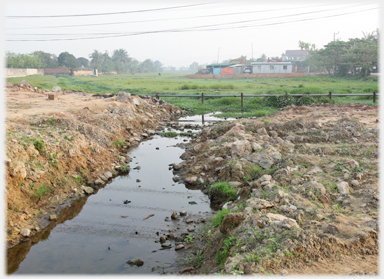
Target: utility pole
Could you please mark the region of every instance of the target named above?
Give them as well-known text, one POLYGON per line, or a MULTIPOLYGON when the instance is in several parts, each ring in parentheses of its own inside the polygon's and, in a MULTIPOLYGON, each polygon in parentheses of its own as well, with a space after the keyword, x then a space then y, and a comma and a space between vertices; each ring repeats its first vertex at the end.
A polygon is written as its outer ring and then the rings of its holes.
POLYGON ((334 39, 333 37, 333 41, 335 41, 335 35, 339 34, 339 30, 337 33, 333 33, 334 39))
POLYGON ((218 49, 218 54, 217 63, 219 63, 219 56, 220 46, 218 49))
MULTIPOLYGON (((335 43, 335 35, 339 34, 339 30, 337 33, 333 33, 333 40, 335 43)), ((333 75, 335 75, 335 65, 333 65, 333 75)))
POLYGON ((252 63, 253 61, 253 42, 251 43, 252 49, 252 63))

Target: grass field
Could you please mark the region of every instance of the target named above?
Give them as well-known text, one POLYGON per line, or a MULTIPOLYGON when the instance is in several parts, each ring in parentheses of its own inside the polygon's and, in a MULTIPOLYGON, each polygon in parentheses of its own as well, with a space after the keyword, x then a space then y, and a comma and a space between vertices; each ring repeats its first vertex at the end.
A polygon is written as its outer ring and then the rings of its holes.
MULTIPOLYGON (((269 79, 265 78, 257 79, 189 79, 180 75, 163 73, 161 77, 157 74, 123 75, 102 75, 98 77, 84 76, 33 76, 13 78, 8 78, 7 82, 20 83, 23 79, 39 89, 47 89, 51 90, 53 86, 59 86, 64 90, 82 91, 95 94, 112 93, 117 94, 120 90, 140 95, 153 95, 157 93, 171 95, 194 95, 203 93, 207 95, 243 94, 318 94, 332 92, 333 94, 366 93, 379 92, 378 77, 369 77, 365 78, 357 77, 346 78, 328 77, 308 77, 277 79, 269 79)), ((278 108, 265 101, 264 98, 244 98, 244 106, 241 110, 240 98, 227 97, 221 98, 205 98, 203 106, 199 98, 183 98, 171 97, 165 99, 166 101, 197 114, 219 111, 223 112, 222 116, 240 117, 263 116, 275 112, 278 108)), ((332 103, 362 103, 373 106, 372 97, 333 97, 332 103)), ((316 102, 327 102, 327 98, 315 99, 316 102)))

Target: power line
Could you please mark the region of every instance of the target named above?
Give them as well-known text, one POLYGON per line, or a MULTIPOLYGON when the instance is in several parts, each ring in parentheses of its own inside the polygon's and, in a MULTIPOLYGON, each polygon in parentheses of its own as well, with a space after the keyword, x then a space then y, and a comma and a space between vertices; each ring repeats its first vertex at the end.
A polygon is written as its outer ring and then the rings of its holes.
POLYGON ((163 10, 177 9, 181 8, 192 7, 198 6, 211 4, 216 2, 212 2, 210 3, 194 4, 190 5, 178 6, 162 8, 152 9, 140 10, 132 11, 116 12, 106 13, 90 14, 86 14, 66 15, 60 15, 40 16, 8 16, 6 17, 10 19, 21 18, 47 18, 68 17, 76 17, 97 16, 101 16, 110 15, 123 14, 136 13, 147 12, 163 10))
MULTIPOLYGON (((28 39, 6 40, 7 41, 57 41, 74 40, 97 39, 119 37, 134 36, 138 35, 151 34, 161 33, 182 32, 189 32, 208 31, 212 31, 232 29, 269 26, 293 23, 297 22, 308 21, 327 18, 343 16, 362 12, 367 11, 378 9, 378 7, 375 8, 373 8, 357 11, 351 12, 325 16, 315 18, 303 19, 282 22, 270 23, 266 24, 242 26, 228 27, 208 29, 204 29, 194 30, 194 29, 202 27, 190 27, 189 29, 183 28, 185 29, 176 29, 162 30, 150 31, 131 33, 125 33, 116 35, 97 37, 74 38, 60 39, 28 39)), ((222 24, 218 24, 215 26, 222 26, 222 24)), ((213 28, 213 25, 209 26, 213 28)))
MULTIPOLYGON (((295 9, 299 9, 296 7, 292 8, 274 9, 270 10, 252 11, 221 14, 216 14, 197 16, 183 17, 163 19, 145 20, 132 21, 114 22, 100 23, 82 24, 68 25, 54 26, 28 27, 24 27, 6 28, 9 29, 30 29, 51 28, 61 28, 74 27, 97 26, 113 25, 120 24, 140 23, 151 22, 166 21, 186 19, 213 17, 227 16, 236 15, 249 14, 265 12, 270 12, 295 9)), ((301 8, 315 8, 323 6, 329 6, 329 4, 323 4, 325 5, 320 5, 305 7, 298 7, 301 8)), ((371 5, 366 3, 364 5, 371 5)), ((334 5, 340 5, 338 4, 331 4, 334 5)), ((351 6, 347 8, 355 7, 351 6)), ((356 5, 359 6, 361 5, 356 5)))
MULTIPOLYGON (((315 11, 309 12, 305 12, 301 13, 282 16, 273 17, 261 19, 247 20, 231 22, 224 23, 218 24, 205 25, 190 27, 188 28, 193 28, 193 29, 210 27, 227 25, 231 24, 231 25, 235 24, 251 22, 260 21, 264 21, 278 18, 281 19, 286 17, 290 17, 318 13, 330 11, 334 11, 337 9, 328 9, 326 10, 315 11)), ((91 33, 83 34, 79 33, 75 34, 44 34, 35 34, 31 33, 25 34, 12 34, 10 35, 27 36, 45 36, 58 35, 56 36, 71 35, 75 36, 84 35, 113 35, 124 34, 128 34, 130 33, 113 32, 109 32, 107 33, 91 33)), ((357 5, 348 7, 349 8, 367 5, 365 4, 361 5, 357 5)), ((342 9, 346 9, 344 8, 339 8, 342 9)))

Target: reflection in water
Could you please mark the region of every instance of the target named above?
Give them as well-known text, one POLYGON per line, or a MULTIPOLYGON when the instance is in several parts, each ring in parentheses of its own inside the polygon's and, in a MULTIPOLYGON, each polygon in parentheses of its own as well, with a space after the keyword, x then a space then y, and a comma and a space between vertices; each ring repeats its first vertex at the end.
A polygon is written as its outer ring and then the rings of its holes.
POLYGON ((33 246, 40 242, 44 242, 44 241, 49 239, 50 234, 53 228, 60 224, 72 219, 77 216, 82 209, 86 202, 88 196, 85 196, 74 201, 70 207, 65 208, 61 211, 57 221, 51 223, 40 232, 34 235, 17 245, 7 250, 7 274, 11 274, 17 271, 21 262, 25 259, 31 248, 33 246))
POLYGON ((208 197, 195 186, 187 187, 182 183, 176 183, 172 180, 175 175, 169 168, 169 164, 181 162, 180 156, 184 151, 175 145, 188 138, 184 137, 172 138, 164 138, 156 136, 151 140, 141 142, 139 146, 129 151, 128 155, 132 158, 130 173, 126 176, 115 177, 105 188, 99 189, 97 194, 83 198, 61 212, 58 222, 50 225, 28 241, 8 250, 8 274, 152 274, 162 272, 162 267, 168 272, 178 272, 178 267, 175 263, 184 251, 175 251, 175 242, 171 241, 172 249, 163 249, 159 242, 159 235, 168 234, 172 230, 177 236, 187 231, 187 225, 183 219, 170 220, 171 212, 184 210, 188 212, 188 217, 198 218, 204 216, 212 211, 208 197), (140 267, 128 265, 126 261, 138 258, 144 260, 144 265, 140 267), (125 199, 132 202, 124 204, 125 199), (154 217, 145 219, 149 214, 154 217), (134 168, 140 165, 140 169, 134 168))

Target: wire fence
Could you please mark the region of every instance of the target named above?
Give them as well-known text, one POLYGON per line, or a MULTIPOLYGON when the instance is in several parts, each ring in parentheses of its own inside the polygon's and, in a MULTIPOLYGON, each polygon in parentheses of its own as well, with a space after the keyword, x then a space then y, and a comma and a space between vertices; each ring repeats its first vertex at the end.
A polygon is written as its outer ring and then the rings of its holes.
MULTIPOLYGON (((203 105, 204 103, 204 98, 207 97, 213 98, 234 97, 239 97, 241 100, 241 107, 243 107, 244 103, 243 99, 247 97, 271 97, 276 96, 274 97, 285 96, 281 94, 255 95, 251 95, 240 93, 240 95, 206 95, 202 93, 198 95, 161 95, 157 93, 155 96, 159 100, 161 96, 161 98, 166 97, 189 98, 201 98, 201 101, 203 105)), ((368 97, 372 96, 373 103, 376 103, 376 98, 380 95, 374 91, 373 93, 367 93, 345 94, 332 94, 332 91, 327 94, 291 94, 290 96, 294 97, 311 96, 316 97, 327 96, 330 100, 333 97, 364 96, 368 97)))

